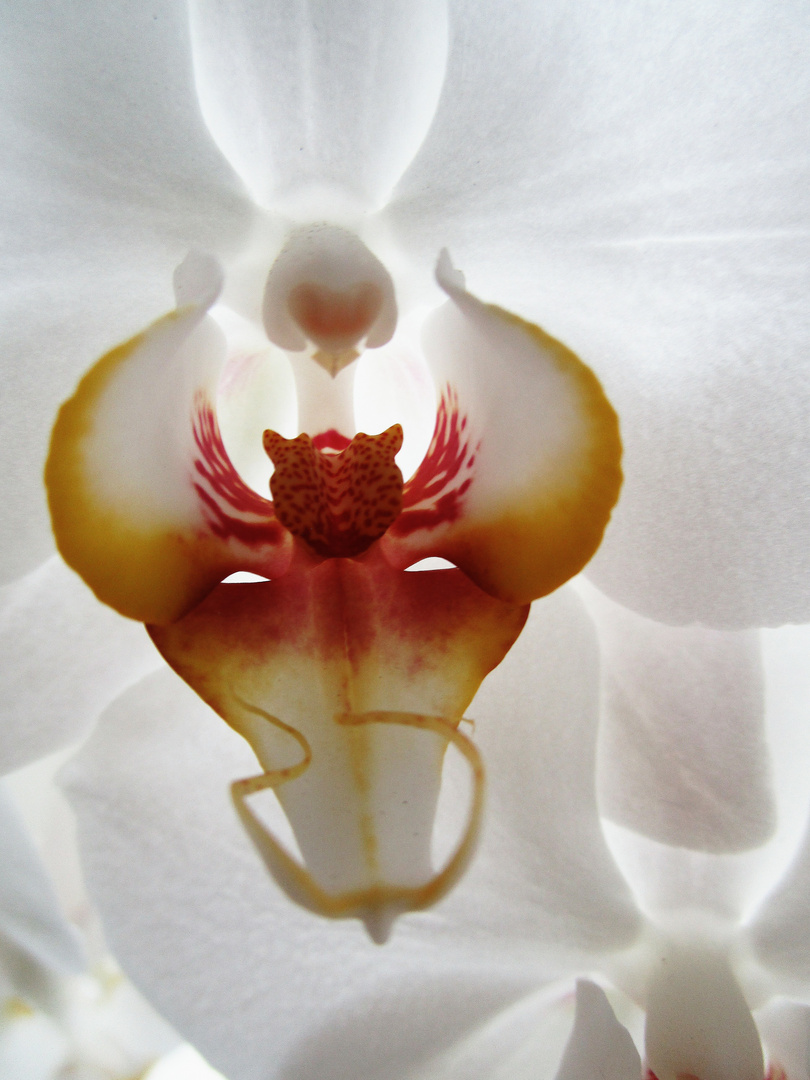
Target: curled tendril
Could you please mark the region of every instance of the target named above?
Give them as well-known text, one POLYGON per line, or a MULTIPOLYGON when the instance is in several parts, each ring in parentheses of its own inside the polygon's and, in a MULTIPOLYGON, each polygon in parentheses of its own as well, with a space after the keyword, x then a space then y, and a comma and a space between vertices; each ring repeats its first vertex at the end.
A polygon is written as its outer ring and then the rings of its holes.
POLYGON ((407 910, 418 910, 433 905, 453 887, 467 867, 475 851, 483 813, 485 776, 483 764, 478 750, 468 737, 456 729, 457 721, 441 717, 401 712, 375 711, 358 714, 346 713, 335 716, 337 724, 354 727, 370 724, 389 724, 413 727, 438 734, 456 747, 470 766, 473 780, 472 798, 466 826, 455 849, 443 868, 420 886, 403 886, 380 884, 336 894, 328 893, 317 884, 305 867, 280 844, 247 803, 247 796, 262 790, 273 789, 301 774, 309 766, 311 751, 303 735, 258 708, 241 701, 241 705, 293 735, 305 751, 303 759, 296 765, 234 782, 231 786, 232 798, 242 824, 275 881, 291 899, 312 912, 335 919, 355 917, 363 920, 373 940, 379 943, 386 939, 396 916, 407 910))

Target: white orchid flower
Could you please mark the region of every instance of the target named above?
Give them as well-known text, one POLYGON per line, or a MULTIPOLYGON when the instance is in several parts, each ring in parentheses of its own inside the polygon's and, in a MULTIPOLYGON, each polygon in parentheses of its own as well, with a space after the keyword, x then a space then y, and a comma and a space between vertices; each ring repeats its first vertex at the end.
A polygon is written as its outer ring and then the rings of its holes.
MULTIPOLYGON (((236 1075, 267 1075, 308 1029, 299 996, 291 994, 271 1020, 222 1029, 235 1003, 278 996, 279 948, 309 999, 322 982, 320 948, 340 962, 340 999, 360 984, 383 1011, 404 951, 428 982, 456 989, 453 1007, 442 1015, 448 1038, 470 1024, 470 970, 487 968, 485 955, 455 963, 452 933, 440 957, 411 947, 408 926, 445 925, 444 916, 414 916, 385 960, 337 929, 288 910, 283 942, 273 937, 271 893, 220 803, 223 784, 256 769, 209 713, 163 672, 137 683, 158 662, 133 631, 94 605, 52 555, 53 543, 40 498, 40 467, 55 409, 93 357, 132 336, 173 305, 164 291, 189 248, 213 253, 226 266, 224 300, 232 314, 202 317, 214 294, 210 260, 187 264, 178 287, 207 328, 212 317, 252 355, 264 287, 275 259, 290 237, 293 264, 314 234, 292 230, 320 220, 378 251, 402 312, 438 302, 429 283, 438 250, 446 246, 465 270, 474 292, 546 328, 597 371, 622 419, 627 486, 599 555, 588 568, 594 581, 630 608, 668 622, 701 622, 726 629, 806 619, 805 158, 796 150, 806 107, 806 12, 752 3, 733 15, 707 5, 655 11, 534 4, 345 4, 305 12, 299 5, 197 5, 191 18, 176 3, 85 5, 52 13, 22 6, 9 16, 4 48, 5 168, 17 179, 13 209, 5 217, 12 248, 26 255, 4 295, 9 409, 5 640, 18 659, 8 668, 4 741, 15 764, 75 738, 126 685, 75 775, 94 885, 123 956, 182 1028, 236 1075), (183 936, 176 922, 195 895, 194 920, 210 937, 184 954, 188 970, 218 972, 216 1018, 205 997, 173 981, 183 936), (146 857, 171 860, 161 880, 127 880, 146 857), (215 826, 216 857, 200 843, 195 821, 215 826), (171 775, 159 751, 183 729, 189 742, 172 744, 171 775), (269 971, 254 975, 253 956, 267 956, 269 971), (219 892, 206 892, 215 869, 219 892)), ((288 294, 290 314, 333 370, 359 344, 375 344, 377 317, 387 311, 382 279, 352 279, 349 319, 334 319, 334 282, 288 294), (329 340, 317 341, 324 311, 329 340)), ((556 828, 569 853, 594 831, 585 761, 582 788, 558 790, 556 828)), ((509 741, 536 656, 499 702, 497 743, 511 750, 500 772, 516 786, 525 747, 509 741)), ((588 664, 590 644, 546 601, 561 671, 588 664)), ((638 912, 606 854, 593 861, 621 896, 621 931, 628 942, 637 934, 638 912)), ((259 389, 240 392, 235 377, 220 395, 220 419, 251 404, 265 408, 259 389)), ((589 929, 593 940, 615 950, 617 935, 601 901, 589 929)), ((122 427, 110 425, 137 471, 142 445, 122 427)), ((247 477, 255 459, 241 453, 238 428, 222 438, 247 477)), ((264 328, 286 348, 270 288, 264 328)), ((551 964, 528 965, 517 978, 523 988, 549 975, 551 964)), ((154 487, 163 511, 184 510, 171 485, 154 487)), ((94 478, 123 500, 132 488, 117 487, 103 459, 94 478)), ((488 1000, 519 993, 511 969, 488 1000)), ((443 267, 444 286, 462 297, 457 277, 443 267)), ((486 709, 470 708, 485 744, 486 709)), ((511 550, 489 564, 509 575, 511 550)), ((496 377, 484 397, 512 393, 496 377)), ((556 707, 553 689, 543 701, 543 716, 556 707)), ((329 1046, 328 1017, 317 1046, 329 1046)))
MULTIPOLYGON (((231 784, 236 810, 272 875, 293 900, 322 915, 362 918, 374 940, 384 941, 397 914, 434 903, 454 884, 470 859, 482 812, 483 767, 474 744, 458 729, 465 707, 521 631, 530 601, 559 587, 590 560, 601 539, 621 484, 618 420, 590 368, 538 327, 472 296, 444 251, 435 278, 448 299, 426 316, 410 363, 392 276, 368 245, 376 246, 394 268, 401 260, 396 243, 373 239, 386 213, 379 176, 350 179, 326 161, 290 195, 279 178, 273 106, 256 129, 247 125, 262 75, 258 41, 278 31, 278 10, 261 3, 232 13, 204 5, 191 7, 192 52, 202 115, 253 197, 254 235, 226 272, 211 254, 191 253, 174 271, 175 309, 97 361, 59 411, 44 472, 53 527, 60 554, 111 608, 145 624, 162 657, 254 748, 262 772, 231 784), (360 432, 354 373, 363 352, 372 381, 407 387, 408 379, 437 387, 422 398, 435 417, 430 444, 407 482, 395 461, 405 436, 398 421, 377 435, 360 432), (431 860, 432 823, 447 744, 460 748, 472 771, 473 797, 458 845, 439 870, 431 860), (302 857, 279 842, 248 797, 269 787, 277 792, 302 857), (291 370, 298 424, 286 439, 278 429, 291 370), (452 562, 452 569, 410 575, 406 569, 433 555, 452 562), (258 392, 269 378, 271 394, 258 431, 251 424, 258 392), (262 582, 223 580, 244 571, 264 577, 262 582), (256 71, 240 89, 247 57, 256 71), (256 491, 244 477, 264 476, 256 491)), ((434 17, 405 19, 419 61, 443 49, 434 17)), ((414 411, 398 400, 396 412, 408 427, 414 411)), ((356 14, 343 13, 332 31, 347 30, 356 14)), ((377 119, 387 130, 395 109, 377 119)))

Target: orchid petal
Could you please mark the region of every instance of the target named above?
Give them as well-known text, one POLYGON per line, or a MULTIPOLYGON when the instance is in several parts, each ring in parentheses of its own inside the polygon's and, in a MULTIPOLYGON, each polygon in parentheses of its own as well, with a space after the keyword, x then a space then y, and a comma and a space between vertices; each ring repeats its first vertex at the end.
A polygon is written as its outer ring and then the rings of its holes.
POLYGON ((642 926, 636 904, 606 845, 597 810, 594 777, 599 709, 597 644, 593 624, 573 590, 564 589, 533 605, 525 630, 500 665, 488 676, 467 712, 476 723, 476 739, 488 768, 488 813, 479 852, 463 884, 438 907, 446 940, 474 940, 479 951, 497 962, 508 956, 523 966, 535 955, 550 964, 587 964, 592 954, 626 947, 634 940, 642 926))
POLYGON ((796 856, 782 880, 762 905, 750 929, 756 953, 761 962, 774 972, 805 981, 810 977, 810 945, 808 941, 807 928, 810 909, 810 825, 806 831, 796 856))
POLYGON ((211 141, 199 115, 189 63, 185 11, 173 0, 159 0, 148 8, 127 0, 114 7, 92 0, 82 5, 18 5, 8 13, 0 46, 0 139, 5 149, 0 166, 0 231, 3 253, 0 270, 4 389, 0 404, 4 512, 0 524, 1 580, 10 581, 33 569, 55 551, 42 496, 41 477, 53 416, 89 360, 164 310, 170 272, 190 247, 229 252, 241 242, 255 214, 211 141))
POLYGON ((626 10, 623 5, 542 4, 526 0, 493 17, 490 4, 459 3, 456 17, 465 30, 454 37, 445 86, 431 134, 386 211, 405 250, 428 266, 438 227, 477 291, 544 326, 595 367, 622 419, 627 483, 620 507, 592 570, 596 583, 622 603, 660 621, 708 624, 728 629, 810 619, 806 583, 810 572, 807 415, 810 407, 805 369, 808 335, 807 159, 797 152, 808 118, 807 11, 793 2, 777 11, 765 0, 749 3, 728 18, 722 3, 626 10))
POLYGON ((196 254, 188 257, 175 274, 178 309, 100 360, 82 380, 73 398, 63 405, 54 428, 45 476, 54 528, 62 554, 104 601, 134 619, 158 622, 178 617, 205 596, 223 577, 236 570, 251 570, 268 575, 285 570, 291 554, 291 539, 273 517, 271 503, 250 491, 232 467, 221 441, 215 415, 216 384, 226 355, 223 336, 206 311, 216 298, 222 281, 216 261, 196 254))
POLYGON ((79 972, 85 967, 85 960, 77 932, 68 923, 60 908, 54 889, 14 806, 4 789, 0 787, 0 863, 4 870, 0 878, 0 936, 44 967, 63 974, 79 972))
POLYGON ((810 710, 810 671, 806 662, 810 645, 810 626, 762 631, 768 710, 768 738, 773 750, 774 778, 780 816, 778 833, 763 852, 759 889, 754 898, 756 911, 748 928, 755 954, 777 979, 806 979, 810 973, 810 952, 806 931, 810 910, 808 899, 810 883, 810 796, 807 785, 807 774, 810 767, 810 732, 807 721, 810 710))
MULTIPOLYGON (((482 679, 500 660, 523 626, 526 609, 498 602, 475 588, 456 570, 427 573, 394 572, 378 556, 359 560, 335 559, 292 569, 276 582, 222 585, 183 619, 168 626, 150 628, 151 636, 170 665, 253 746, 265 774, 234 789, 239 813, 276 880, 303 906, 334 916, 361 915, 370 927, 387 913, 434 903, 450 883, 430 865, 430 844, 443 755, 448 739, 468 755, 478 791, 483 781, 477 756, 454 729, 482 679), (247 795, 264 787, 274 787, 304 855, 304 869, 289 860, 243 801, 247 795)), ((473 838, 470 833, 458 855, 463 861, 473 838)), ((476 796, 470 830, 479 812, 476 796)))
POLYGON ((98 604, 86 586, 55 556, 40 568, 4 590, 0 602, 0 647, 4 660, 2 671, 2 739, 0 743, 0 772, 7 772, 79 739, 106 705, 122 690, 162 663, 143 630, 98 604))
POLYGON ((448 31, 445 4, 427 0, 408 2, 343 3, 337 7, 321 6, 315 19, 296 0, 270 5, 253 0, 227 5, 201 0, 190 6, 195 77, 203 115, 213 137, 258 204, 275 209, 308 188, 332 189, 347 201, 369 206, 380 205, 413 157, 430 125, 444 76, 448 31))
POLYGON ((522 953, 518 964, 493 971, 470 939, 447 940, 435 910, 403 917, 385 949, 377 949, 359 928, 314 917, 291 902, 271 883, 228 803, 227 783, 256 769, 251 749, 172 673, 164 670, 132 689, 110 708, 63 776, 78 818, 88 884, 101 913, 112 949, 165 1017, 225 1075, 250 1080, 303 1080, 314 1075, 372 1080, 401 1075, 419 1052, 429 1059, 536 986, 544 971, 543 961, 522 953))
POLYGON ((617 1020, 603 990, 588 980, 578 980, 576 988, 576 1013, 574 1027, 567 1045, 555 1080, 592 1080, 596 1076, 609 1080, 637 1080, 641 1073, 641 1059, 629 1033, 617 1020))
POLYGON ((410 1080, 504 1080, 554 1080, 556 1064, 562 1056, 571 1030, 574 1007, 573 995, 567 985, 563 990, 558 983, 527 995, 478 1025, 441 1054, 408 1074, 410 1080))
MULTIPOLYGON (((776 828, 763 846, 733 854, 714 854, 651 840, 641 813, 636 822, 637 832, 606 822, 606 834, 613 854, 636 895, 641 909, 657 918, 671 918, 674 912, 692 909, 711 913, 718 921, 741 924, 749 922, 765 896, 784 875, 801 843, 810 802, 806 779, 810 763, 810 729, 806 723, 810 701, 810 672, 806 662, 810 641, 810 627, 787 627, 761 632, 765 699, 765 725, 763 734, 767 744, 770 782, 776 813, 776 828)), ((611 626, 617 637, 624 635, 631 653, 636 647, 632 639, 639 636, 647 620, 625 615, 611 626)), ((651 787, 641 802, 653 816, 657 789, 651 787)), ((700 732, 687 735, 689 744, 703 745, 702 755, 713 753, 701 740, 700 732)), ((675 710, 684 691, 678 689, 664 704, 675 710)), ((676 733, 673 747, 665 751, 677 765, 680 758, 676 733)), ((653 649, 660 643, 655 626, 649 631, 653 649)), ((666 633, 690 636, 694 631, 668 629, 666 633)), ((600 608, 611 612, 614 606, 601 599, 600 608)), ((619 758, 613 763, 621 778, 623 765, 619 758)), ((660 660, 663 669, 672 671, 671 662, 660 660)), ((729 767, 734 756, 722 751, 729 767)), ((666 798, 666 780, 658 782, 666 798)), ((804 904, 800 890, 794 900, 804 904)), ((632 787, 632 772, 625 781, 632 787)), ((611 784, 618 787, 615 772, 611 784)), ((733 700, 734 691, 729 687, 727 692, 733 700)), ((747 735, 743 726, 741 743, 747 735)), ((729 638, 740 635, 716 635, 729 638)), ((716 800, 722 806, 722 794, 716 800)))
POLYGON ((647 1065, 658 1080, 678 1080, 687 1076, 710 1080, 763 1080, 764 1068, 759 1035, 748 1005, 722 951, 709 945, 680 943, 662 949, 652 968, 646 998, 647 1019, 645 1033, 647 1065))
MULTIPOLYGON (((185 7, 170 0, 156 0, 147 11, 137 0, 122 0, 113 12, 103 0, 89 0, 80 7, 56 6, 43 11, 24 4, 9 13, 3 37, 0 91, 4 101, 3 115, 17 124, 19 131, 36 137, 41 153, 36 178, 67 196, 65 180, 94 198, 103 220, 110 202, 137 215, 137 208, 152 210, 153 227, 161 224, 182 237, 181 244, 211 242, 215 230, 234 225, 246 207, 232 174, 213 147, 199 112, 191 66, 189 33, 185 7)), ((61 235, 78 224, 63 218, 61 235)))
POLYGON ((428 555, 439 555, 453 561, 485 591, 514 602, 524 602, 551 592, 581 569, 597 548, 619 490, 621 449, 617 418, 594 375, 570 351, 539 329, 501 310, 486 306, 464 290, 463 280, 443 254, 436 275, 451 299, 427 321, 423 342, 437 385, 444 390, 433 441, 423 464, 405 488, 402 514, 382 543, 392 559, 403 565, 428 555))
POLYGON ((777 1000, 758 1010, 755 1017, 767 1058, 769 1076, 776 1078, 781 1076, 793 1080, 810 1080, 810 1007, 782 1000, 777 1000))
POLYGON ((656 623, 616 605, 592 589, 584 593, 598 625, 602 657, 603 720, 600 729, 598 784, 601 811, 611 820, 664 843, 707 852, 736 852, 759 846, 772 834, 776 820, 764 723, 765 701, 759 639, 753 632, 728 633, 700 628, 675 628, 656 623))

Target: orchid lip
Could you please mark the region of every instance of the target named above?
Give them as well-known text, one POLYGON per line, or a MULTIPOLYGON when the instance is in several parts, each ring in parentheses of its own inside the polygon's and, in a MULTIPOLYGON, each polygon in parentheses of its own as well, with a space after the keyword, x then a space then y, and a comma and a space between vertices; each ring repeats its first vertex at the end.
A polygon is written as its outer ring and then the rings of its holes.
POLYGON ((100 360, 63 407, 54 431, 47 471, 54 527, 65 557, 112 607, 143 622, 167 663, 253 748, 263 772, 232 787, 238 815, 274 879, 301 906, 325 916, 361 918, 374 940, 384 940, 397 914, 433 904, 455 883, 471 857, 482 814, 483 769, 476 749, 456 728, 482 680, 503 658, 525 623, 529 601, 555 588, 578 570, 596 549, 619 488, 617 420, 595 377, 572 352, 531 324, 473 298, 444 253, 436 274, 449 299, 428 317, 421 344, 442 393, 432 441, 422 464, 406 484, 394 460, 404 437, 398 422, 377 436, 357 433, 353 421, 353 368, 330 376, 308 361, 312 351, 380 348, 392 337, 397 317, 391 277, 357 235, 318 223, 294 230, 267 276, 264 311, 266 335, 290 354, 305 434, 289 439, 267 430, 263 442, 275 466, 269 499, 248 487, 230 460, 217 421, 217 393, 234 322, 208 315, 223 285, 216 260, 194 254, 177 269, 178 309, 100 360), (430 848, 445 750, 452 744, 471 766, 473 794, 465 833, 442 869, 434 870, 430 848), (293 858, 255 814, 248 799, 263 788, 275 791, 303 858, 293 858), (455 567, 426 574, 405 574, 407 567, 435 555, 455 567), (222 583, 241 570, 265 580, 222 583))

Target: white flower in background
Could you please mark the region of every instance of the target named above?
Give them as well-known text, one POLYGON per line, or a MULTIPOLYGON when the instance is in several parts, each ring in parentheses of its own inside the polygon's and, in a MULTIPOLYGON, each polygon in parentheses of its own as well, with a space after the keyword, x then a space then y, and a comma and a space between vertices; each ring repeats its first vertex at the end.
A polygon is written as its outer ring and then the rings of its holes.
POLYGON ((0 1073, 4 1080, 130 1080, 134 1076, 163 1076, 163 1080, 216 1080, 216 1074, 189 1047, 180 1045, 177 1036, 132 987, 102 948, 87 898, 78 890, 71 869, 76 856, 72 849, 72 830, 53 813, 60 804, 60 796, 45 781, 42 768, 37 766, 7 780, 0 791, 0 1073), (32 840, 12 794, 23 787, 26 817, 33 816, 55 842, 48 862, 58 875, 59 897, 32 840), (81 918, 83 933, 63 915, 60 900, 71 895, 74 909, 81 918))
MULTIPOLYGON (((400 312, 439 300, 427 284, 438 247, 449 247, 474 291, 545 327, 594 367, 621 416, 627 485, 602 549, 587 572, 627 607, 663 621, 737 629, 807 619, 807 164, 801 141, 807 102, 807 11, 799 4, 652 8, 526 3, 482 4, 198 5, 192 21, 192 56, 183 8, 173 3, 88 4, 71 11, 14 5, 1 46, 5 168, 14 200, 3 224, 11 254, 3 296, 7 422, 4 572, 4 765, 9 768, 75 739, 125 686, 72 771, 91 882, 116 950, 159 1007, 231 1077, 405 1075, 523 994, 565 972, 604 971, 593 956, 633 945, 641 924, 640 908, 602 845, 592 798, 595 654, 589 630, 563 593, 537 606, 541 641, 530 635, 469 708, 490 767, 499 860, 484 856, 467 883, 431 915, 408 916, 382 957, 350 928, 321 924, 278 900, 222 802, 223 785, 256 769, 245 747, 164 671, 140 680, 159 663, 136 630, 97 606, 56 560, 41 500, 40 473, 52 416, 89 361, 172 306, 164 287, 189 247, 214 252, 227 267, 225 302, 255 319, 265 278, 285 236, 254 209, 270 205, 296 223, 316 215, 361 232, 396 282, 400 312), (553 765, 569 745, 579 781, 553 765), (512 815, 496 813, 500 789, 516 799, 512 815), (591 739, 570 718, 587 714, 591 739), (543 776, 542 807, 531 803, 543 776)), ((658 709, 647 724, 630 726, 603 749, 604 777, 625 777, 615 761, 632 762, 632 774, 601 792, 608 814, 682 848, 756 848, 767 839, 766 768, 754 750, 740 761, 734 737, 708 753, 699 736, 718 722, 673 739, 658 709)), ((783 952, 761 944, 763 970, 804 963, 799 922, 778 919, 783 952)), ((643 686, 647 664, 629 668, 625 693, 643 686)), ((736 942, 746 920, 724 910, 736 942)))

